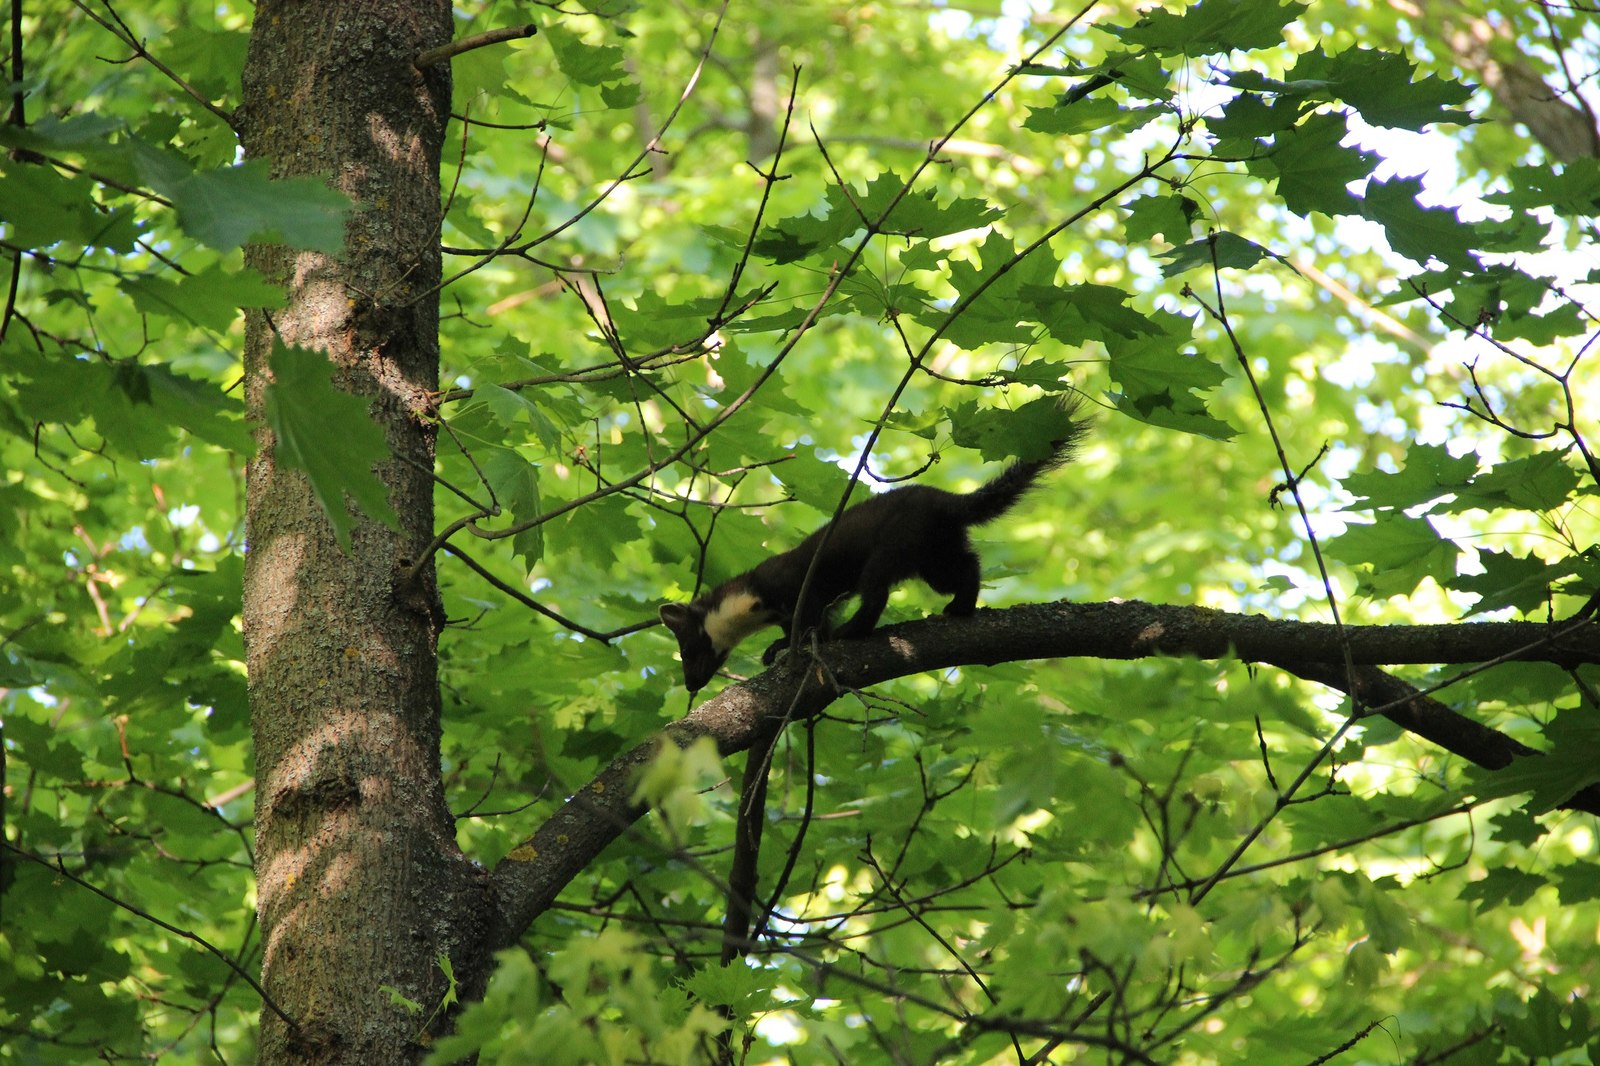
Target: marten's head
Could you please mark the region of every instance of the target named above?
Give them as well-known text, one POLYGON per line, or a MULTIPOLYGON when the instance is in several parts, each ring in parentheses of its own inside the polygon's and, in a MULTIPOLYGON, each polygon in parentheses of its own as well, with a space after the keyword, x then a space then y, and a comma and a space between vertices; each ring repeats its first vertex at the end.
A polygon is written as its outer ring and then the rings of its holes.
POLYGON ((692 693, 704 687, 726 661, 731 650, 747 636, 778 621, 777 613, 766 606, 743 578, 735 578, 688 604, 670 603, 660 607, 659 617, 677 639, 684 670, 685 687, 692 693))

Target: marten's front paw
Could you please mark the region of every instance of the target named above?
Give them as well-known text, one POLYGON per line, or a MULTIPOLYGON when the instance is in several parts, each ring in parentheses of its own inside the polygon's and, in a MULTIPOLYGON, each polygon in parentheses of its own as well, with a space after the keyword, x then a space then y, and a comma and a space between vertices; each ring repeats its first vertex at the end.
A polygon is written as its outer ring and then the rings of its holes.
MULTIPOLYGON (((812 654, 816 653, 817 645, 821 642, 838 638, 839 632, 830 633, 825 627, 821 629, 809 629, 803 632, 800 639, 802 646, 810 649, 812 654)), ((762 661, 765 666, 770 666, 779 661, 787 652, 791 643, 791 638, 786 635, 776 641, 766 649, 762 656, 762 661)))

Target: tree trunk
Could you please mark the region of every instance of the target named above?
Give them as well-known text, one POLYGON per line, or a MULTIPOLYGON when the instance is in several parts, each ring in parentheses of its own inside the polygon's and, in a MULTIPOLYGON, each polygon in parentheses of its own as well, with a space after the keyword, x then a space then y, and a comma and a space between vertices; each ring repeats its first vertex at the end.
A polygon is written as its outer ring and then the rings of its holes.
POLYGON ((432 537, 433 430, 427 414, 438 374, 439 156, 449 105, 448 64, 415 70, 412 58, 451 36, 450 4, 444 0, 392 0, 306 4, 264 0, 257 8, 244 75, 244 142, 249 156, 269 161, 275 177, 318 176, 353 200, 344 250, 339 257, 255 246, 248 262, 288 291, 286 308, 248 317, 245 393, 262 445, 249 469, 244 609, 257 778, 256 867, 264 987, 272 1002, 262 1016, 260 1062, 401 1063, 421 1058, 421 1032, 448 990, 442 955, 470 985, 481 985, 485 964, 471 917, 481 913, 482 877, 459 853, 439 776, 440 706, 436 677, 437 593, 431 564, 404 595, 395 583, 432 537), (342 549, 302 474, 276 463, 271 432, 260 420, 276 340, 327 354, 337 388, 366 399, 395 457, 376 470, 400 519, 397 531, 359 515, 348 552, 342 549), (385 986, 421 1007, 394 1003, 385 986))
POLYGON ((1400 10, 1418 22, 1435 42, 1442 44, 1459 66, 1480 78, 1498 106, 1514 121, 1521 123, 1553 159, 1567 163, 1600 155, 1600 126, 1576 84, 1550 85, 1520 53, 1519 36, 1503 18, 1484 18, 1455 0, 1391 0, 1400 10))

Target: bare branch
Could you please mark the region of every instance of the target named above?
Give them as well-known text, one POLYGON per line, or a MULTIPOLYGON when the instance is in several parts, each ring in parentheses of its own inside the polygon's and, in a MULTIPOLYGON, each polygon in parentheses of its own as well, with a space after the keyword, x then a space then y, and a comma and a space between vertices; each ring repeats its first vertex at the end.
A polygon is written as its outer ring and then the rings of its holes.
POLYGON ((468 51, 512 40, 523 39, 537 35, 538 25, 530 23, 522 26, 501 28, 472 35, 420 53, 413 61, 414 66, 419 70, 468 51))

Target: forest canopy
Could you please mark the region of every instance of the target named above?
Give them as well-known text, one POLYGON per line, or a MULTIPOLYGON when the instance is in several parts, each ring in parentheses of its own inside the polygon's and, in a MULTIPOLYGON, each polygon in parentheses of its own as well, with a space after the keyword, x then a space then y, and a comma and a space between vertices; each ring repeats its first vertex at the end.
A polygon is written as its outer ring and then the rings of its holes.
POLYGON ((1001 3, 323 5, 40 0, 14 4, 0 175, 0 252, 9 275, 0 326, 0 786, 0 1062, 629 1062, 1600 1063, 1600 952, 1597 483, 1600 21, 1585 3, 1401 0, 1001 3), (908 581, 864 640, 795 639, 770 669, 757 633, 695 697, 658 614, 797 544, 853 503, 913 482, 963 492, 1047 451, 1067 405, 1091 421, 1083 445, 1006 516, 975 531, 984 581, 973 617, 938 617, 947 597, 908 581))

